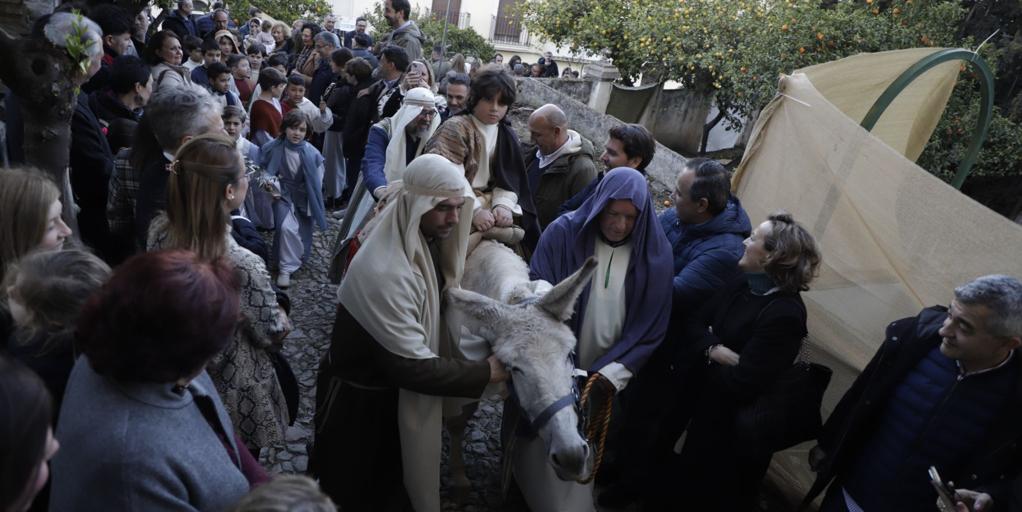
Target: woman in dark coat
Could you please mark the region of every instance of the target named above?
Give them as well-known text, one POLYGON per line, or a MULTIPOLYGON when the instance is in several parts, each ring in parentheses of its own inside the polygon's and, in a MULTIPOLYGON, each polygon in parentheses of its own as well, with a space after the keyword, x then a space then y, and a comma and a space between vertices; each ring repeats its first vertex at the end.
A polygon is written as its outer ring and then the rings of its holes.
POLYGON ((654 483, 652 491, 661 495, 646 503, 648 509, 664 510, 661 506, 683 499, 693 510, 716 511, 754 511, 760 483, 773 456, 769 448, 739 443, 734 425, 737 413, 744 406, 754 403, 795 361, 807 332, 806 310, 799 292, 806 291, 820 264, 820 253, 812 236, 787 213, 780 212, 769 216, 745 241, 745 251, 738 264, 745 276, 719 292, 685 330, 693 350, 704 354, 706 360, 699 388, 690 391, 700 395, 691 413, 681 454, 663 477, 673 483, 667 487, 654 483))

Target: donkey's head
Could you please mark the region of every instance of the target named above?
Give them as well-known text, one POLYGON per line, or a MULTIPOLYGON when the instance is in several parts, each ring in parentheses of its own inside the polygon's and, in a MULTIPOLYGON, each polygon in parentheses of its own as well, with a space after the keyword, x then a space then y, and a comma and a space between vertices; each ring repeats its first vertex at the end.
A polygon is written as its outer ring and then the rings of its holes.
POLYGON ((577 339, 564 322, 572 316, 575 302, 596 267, 595 258, 589 258, 581 268, 542 296, 530 298, 519 304, 505 304, 468 290, 450 289, 447 296, 450 304, 462 312, 465 327, 488 340, 499 360, 509 368, 515 392, 529 422, 536 428, 546 445, 549 461, 560 478, 571 481, 588 475, 591 463, 588 445, 578 432, 578 419, 573 401, 564 398, 573 396, 573 365, 569 358, 577 339))

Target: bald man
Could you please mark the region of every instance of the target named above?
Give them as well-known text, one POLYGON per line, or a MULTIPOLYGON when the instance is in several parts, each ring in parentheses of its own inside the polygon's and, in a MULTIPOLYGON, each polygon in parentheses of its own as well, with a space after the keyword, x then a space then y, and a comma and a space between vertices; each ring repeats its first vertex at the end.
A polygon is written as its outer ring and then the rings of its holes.
POLYGON ((595 153, 592 143, 568 127, 568 119, 560 108, 552 104, 546 104, 534 111, 527 122, 533 144, 524 146, 523 156, 540 226, 544 228, 556 219, 561 205, 587 186, 597 175, 594 159, 595 153))

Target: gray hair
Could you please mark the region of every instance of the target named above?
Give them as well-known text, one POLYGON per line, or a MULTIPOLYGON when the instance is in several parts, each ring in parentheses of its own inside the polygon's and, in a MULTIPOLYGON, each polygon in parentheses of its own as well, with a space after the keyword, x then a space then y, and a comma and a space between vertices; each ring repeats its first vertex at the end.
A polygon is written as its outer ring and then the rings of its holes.
POLYGON ((328 44, 334 48, 338 48, 340 46, 340 42, 336 34, 325 30, 318 33, 314 36, 314 41, 320 42, 326 44, 328 44))
POLYGON ((337 509, 328 496, 323 493, 316 482, 305 476, 299 475, 279 475, 271 481, 255 488, 235 505, 233 512, 292 512, 296 511, 309 512, 336 512, 337 509))
POLYGON ((153 93, 145 109, 145 115, 149 117, 154 134, 161 147, 168 151, 177 151, 183 137, 201 135, 209 131, 208 121, 212 116, 221 116, 222 106, 205 88, 194 85, 162 87, 153 93))
POLYGON ((988 321, 988 330, 992 335, 1006 337, 1022 336, 1022 283, 1016 277, 1005 275, 987 275, 955 288, 954 293, 955 299, 964 304, 985 306, 991 310, 992 315, 988 321))

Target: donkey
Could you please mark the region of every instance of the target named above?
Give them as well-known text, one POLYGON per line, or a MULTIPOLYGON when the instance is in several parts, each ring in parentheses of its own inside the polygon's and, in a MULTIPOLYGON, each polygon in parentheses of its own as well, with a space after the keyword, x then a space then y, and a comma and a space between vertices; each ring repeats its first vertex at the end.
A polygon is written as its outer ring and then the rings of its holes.
POLYGON ((451 289, 446 293, 449 304, 461 312, 464 326, 487 340, 500 361, 509 368, 514 389, 527 419, 545 443, 549 462, 560 479, 573 480, 586 476, 592 467, 589 446, 579 433, 573 382, 574 366, 569 356, 576 344, 576 337, 564 322, 572 316, 575 302, 596 268, 595 258, 589 258, 579 270, 552 288, 544 281, 530 282, 528 268, 522 259, 506 246, 492 241, 483 241, 468 257, 461 289, 451 289))

